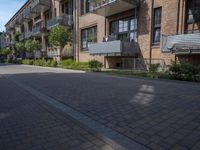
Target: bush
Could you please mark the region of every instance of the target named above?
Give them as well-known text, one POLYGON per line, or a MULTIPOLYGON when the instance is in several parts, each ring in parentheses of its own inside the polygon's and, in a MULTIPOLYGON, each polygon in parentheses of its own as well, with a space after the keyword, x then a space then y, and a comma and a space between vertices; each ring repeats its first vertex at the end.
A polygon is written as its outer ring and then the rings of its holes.
POLYGON ((160 64, 151 64, 149 70, 150 72, 154 73, 158 72, 158 70, 160 66, 160 64))
POLYGON ((57 67, 58 63, 57 65, 57 61, 53 60, 52 59, 50 66, 51 67, 57 67))
POLYGON ((34 60, 34 63, 32 63, 36 66, 45 66, 46 64, 46 60, 44 59, 38 59, 34 60))
POLYGON ((33 65, 34 61, 29 59, 24 59, 23 61, 22 59, 22 64, 29 65, 33 65))
POLYGON ((197 78, 200 74, 200 66, 196 66, 189 63, 190 62, 180 61, 181 62, 177 64, 173 63, 169 68, 169 72, 170 78, 180 80, 192 81, 196 81, 198 80, 197 78))
POLYGON ((102 63, 96 60, 92 60, 90 61, 89 62, 89 68, 93 71, 101 71, 102 66, 103 67, 102 63))
POLYGON ((67 60, 63 60, 60 62, 61 66, 73 66, 75 62, 71 59, 65 59, 67 60))

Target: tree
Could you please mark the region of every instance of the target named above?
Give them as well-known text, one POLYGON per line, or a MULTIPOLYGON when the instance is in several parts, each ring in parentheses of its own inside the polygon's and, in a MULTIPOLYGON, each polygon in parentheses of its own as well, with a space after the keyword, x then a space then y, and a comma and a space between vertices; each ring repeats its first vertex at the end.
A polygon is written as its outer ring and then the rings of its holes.
POLYGON ((26 41, 25 44, 25 48, 27 52, 33 52, 35 50, 39 50, 41 48, 41 44, 38 42, 40 41, 38 41, 34 39, 35 40, 30 39, 26 41))
POLYGON ((25 52, 26 51, 25 44, 22 42, 18 42, 15 44, 17 51, 18 52, 25 52))
POLYGON ((15 42, 19 42, 19 36, 22 34, 18 32, 14 34, 13 41, 15 42))
POLYGON ((71 33, 68 28, 58 25, 54 27, 53 27, 50 32, 50 34, 48 38, 49 42, 54 46, 60 47, 61 53, 65 45, 68 45, 66 44, 71 43, 72 39, 71 33))

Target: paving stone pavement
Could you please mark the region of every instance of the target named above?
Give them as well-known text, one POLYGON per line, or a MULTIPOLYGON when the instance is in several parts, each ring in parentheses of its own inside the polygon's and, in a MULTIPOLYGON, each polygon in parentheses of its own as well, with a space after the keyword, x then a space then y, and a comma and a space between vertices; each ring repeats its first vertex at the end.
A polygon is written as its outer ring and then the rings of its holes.
POLYGON ((79 124, 75 123, 72 119, 62 115, 52 109, 44 107, 37 102, 38 100, 34 97, 3 77, 0 77, 0 150, 91 150, 114 150, 114 148, 99 138, 94 134, 81 127, 79 124))
POLYGON ((98 122, 128 137, 132 140, 144 145, 148 148, 155 150, 164 149, 184 150, 185 149, 200 150, 200 84, 172 81, 150 80, 134 78, 130 78, 116 77, 104 75, 65 71, 59 71, 48 69, 44 69, 22 66, 5 66, 2 70, 0 67, 0 73, 7 74, 14 79, 35 89, 59 101, 66 105, 71 107, 98 122))

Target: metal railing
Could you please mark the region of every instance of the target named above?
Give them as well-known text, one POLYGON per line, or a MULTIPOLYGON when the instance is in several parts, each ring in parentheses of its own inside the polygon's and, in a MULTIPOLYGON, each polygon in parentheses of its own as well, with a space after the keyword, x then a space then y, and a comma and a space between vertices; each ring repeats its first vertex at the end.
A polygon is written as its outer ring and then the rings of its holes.
POLYGON ((32 32, 34 35, 37 34, 41 33, 41 25, 36 25, 38 26, 34 26, 32 32))
POLYGON ((25 39, 29 39, 32 35, 32 31, 28 31, 30 32, 26 32, 24 37, 25 39))
POLYGON ((199 50, 200 53, 200 33, 194 33, 192 34, 188 34, 172 35, 162 35, 161 42, 161 50, 164 52, 171 52, 185 49, 190 50, 194 49, 199 50))
POLYGON ((33 9, 38 6, 41 5, 49 7, 50 5, 50 0, 33 0, 31 3, 31 8, 33 9))
POLYGON ((47 28, 49 29, 56 25, 71 26, 73 25, 73 16, 71 15, 64 15, 62 16, 58 16, 52 19, 47 21, 47 28))
POLYGON ((25 34, 24 33, 20 33, 22 34, 19 36, 19 41, 23 41, 24 39, 25 34))

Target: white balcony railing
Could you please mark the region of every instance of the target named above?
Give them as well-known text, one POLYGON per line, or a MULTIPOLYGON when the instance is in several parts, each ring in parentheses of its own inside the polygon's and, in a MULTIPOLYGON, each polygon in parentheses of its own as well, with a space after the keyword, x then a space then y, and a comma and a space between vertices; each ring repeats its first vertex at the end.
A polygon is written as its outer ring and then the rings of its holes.
POLYGON ((187 34, 173 35, 165 36, 167 35, 162 35, 161 44, 161 48, 162 52, 173 52, 177 53, 181 52, 198 53, 196 52, 200 53, 200 33, 196 33, 192 34, 187 34))

